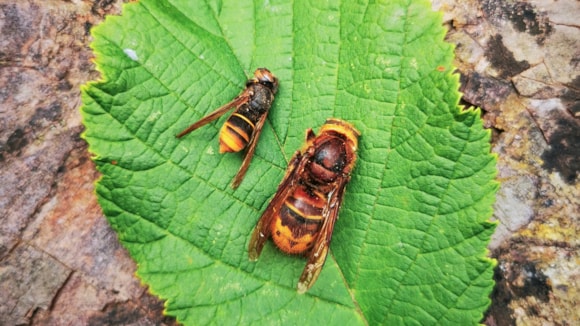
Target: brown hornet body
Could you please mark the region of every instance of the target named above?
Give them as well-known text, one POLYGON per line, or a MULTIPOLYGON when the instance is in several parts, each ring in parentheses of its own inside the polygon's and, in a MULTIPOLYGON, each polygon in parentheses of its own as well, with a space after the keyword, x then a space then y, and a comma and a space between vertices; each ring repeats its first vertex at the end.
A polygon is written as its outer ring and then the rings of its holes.
POLYGON ((297 287, 299 293, 304 293, 314 284, 325 262, 329 247, 335 222, 337 218, 346 185, 350 179, 350 174, 355 164, 359 133, 350 123, 337 119, 328 119, 322 127, 317 137, 310 128, 306 134, 306 145, 301 151, 297 151, 291 160, 285 175, 275 195, 261 217, 251 237, 249 245, 249 260, 257 260, 267 239, 271 237, 278 248, 284 252, 291 254, 305 254, 309 260, 299 280, 297 287))
POLYGON ((221 128, 219 142, 220 144, 219 149, 220 153, 229 152, 238 152, 247 147, 246 155, 239 170, 232 183, 232 188, 237 188, 243 179, 253 155, 264 124, 278 88, 278 80, 267 68, 259 68, 254 73, 254 78, 250 79, 246 82, 246 86, 242 93, 228 103, 209 114, 179 133, 176 137, 179 138, 218 118, 235 107, 235 110, 221 128))

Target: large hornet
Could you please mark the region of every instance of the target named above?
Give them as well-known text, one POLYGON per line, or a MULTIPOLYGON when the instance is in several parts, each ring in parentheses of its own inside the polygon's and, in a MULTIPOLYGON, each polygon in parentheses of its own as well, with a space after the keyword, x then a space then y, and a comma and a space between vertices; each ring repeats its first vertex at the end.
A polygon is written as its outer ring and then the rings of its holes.
POLYGON ((238 152, 247 147, 247 152, 240 168, 232 183, 232 188, 237 188, 243 179, 253 156, 260 135, 276 93, 278 89, 278 80, 267 68, 259 68, 254 73, 254 78, 248 80, 244 90, 233 100, 204 117, 176 135, 178 139, 218 118, 235 107, 235 110, 221 128, 219 142, 219 153, 232 152, 238 152))
POLYGON ((306 133, 306 145, 302 150, 296 152, 289 163, 286 173, 276 193, 259 220, 254 230, 249 243, 249 258, 253 261, 257 260, 267 239, 271 237, 276 246, 282 251, 289 254, 304 254, 308 260, 297 285, 298 293, 304 293, 315 283, 326 260, 334 226, 337 219, 345 188, 350 179, 350 174, 355 164, 359 133, 354 126, 342 120, 331 118, 322 127, 318 136, 309 128, 306 133))

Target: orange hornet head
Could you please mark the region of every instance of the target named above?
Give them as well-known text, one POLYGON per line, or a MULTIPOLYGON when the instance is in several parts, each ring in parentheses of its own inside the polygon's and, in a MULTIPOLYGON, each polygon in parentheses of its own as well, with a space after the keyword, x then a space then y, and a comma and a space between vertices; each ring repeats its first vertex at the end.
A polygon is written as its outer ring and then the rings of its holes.
POLYGON ((267 87, 271 90, 273 94, 276 94, 278 89, 279 83, 278 78, 267 69, 265 68, 258 68, 254 73, 254 77, 252 81, 255 82, 259 83, 267 87))
POLYGON ((339 134, 344 135, 351 145, 353 152, 356 152, 358 148, 358 137, 360 136, 360 132, 351 124, 343 120, 335 118, 328 118, 320 130, 320 134, 329 133, 333 132, 339 134))

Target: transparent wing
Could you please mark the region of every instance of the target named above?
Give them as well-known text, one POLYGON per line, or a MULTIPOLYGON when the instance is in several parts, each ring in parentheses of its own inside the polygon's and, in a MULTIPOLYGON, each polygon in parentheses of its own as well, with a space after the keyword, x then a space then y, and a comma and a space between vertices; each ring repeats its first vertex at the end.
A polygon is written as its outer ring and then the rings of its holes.
POLYGON ((329 196, 323 212, 323 223, 319 234, 309 254, 307 263, 297 285, 298 293, 304 293, 313 286, 319 275, 325 262, 328 252, 335 223, 338 217, 338 215, 343 198, 344 190, 346 185, 350 179, 350 176, 344 176, 336 181, 336 187, 329 196))
POLYGON ((176 135, 176 138, 180 138, 193 131, 199 128, 220 117, 224 114, 230 110, 234 108, 239 108, 241 105, 249 100, 249 93, 246 89, 243 93, 238 96, 228 103, 220 107, 214 111, 193 124, 176 135))
POLYGON ((249 259, 253 261, 257 260, 261 252, 266 241, 270 236, 270 227, 272 220, 280 209, 288 195, 292 193, 298 184, 298 177, 302 172, 306 163, 308 162, 308 156, 303 156, 298 150, 289 163, 287 171, 274 196, 260 218, 252 234, 249 244, 249 259))
POLYGON ((268 114, 266 111, 260 118, 256 124, 255 128, 249 143, 247 151, 241 166, 233 181, 231 186, 234 189, 238 188, 246 173, 248 169, 253 156, 260 136, 268 114))

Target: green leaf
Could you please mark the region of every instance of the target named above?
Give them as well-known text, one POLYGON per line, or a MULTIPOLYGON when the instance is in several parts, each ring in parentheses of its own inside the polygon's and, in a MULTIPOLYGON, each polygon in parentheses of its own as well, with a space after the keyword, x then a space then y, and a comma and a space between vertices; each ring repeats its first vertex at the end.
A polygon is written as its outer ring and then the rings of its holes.
POLYGON ((490 133, 483 129, 478 111, 459 107, 458 78, 452 71, 453 47, 445 42, 440 14, 431 11, 429 1, 275 1, 177 1, 142 0, 124 6, 122 17, 110 17, 93 31, 96 64, 104 79, 84 86, 82 113, 86 130, 84 134, 102 177, 96 189, 104 213, 139 266, 138 275, 152 292, 166 300, 166 312, 185 324, 412 324, 416 325, 445 324, 464 325, 477 323, 488 305, 494 262, 486 257, 486 245, 495 227, 488 222, 495 193, 495 158, 489 152, 490 133), (294 289, 306 260, 282 254, 269 242, 257 263, 248 262, 247 247, 251 231, 276 190, 292 154, 303 145, 306 128, 318 129, 329 116, 348 120, 361 131, 359 158, 345 197, 326 264, 315 286, 302 296, 294 289), (218 155, 218 131, 225 117, 179 140, 174 134, 233 98, 243 89, 245 80, 258 67, 268 67, 280 80, 280 88, 246 177, 236 192, 229 187, 244 154, 218 155))

